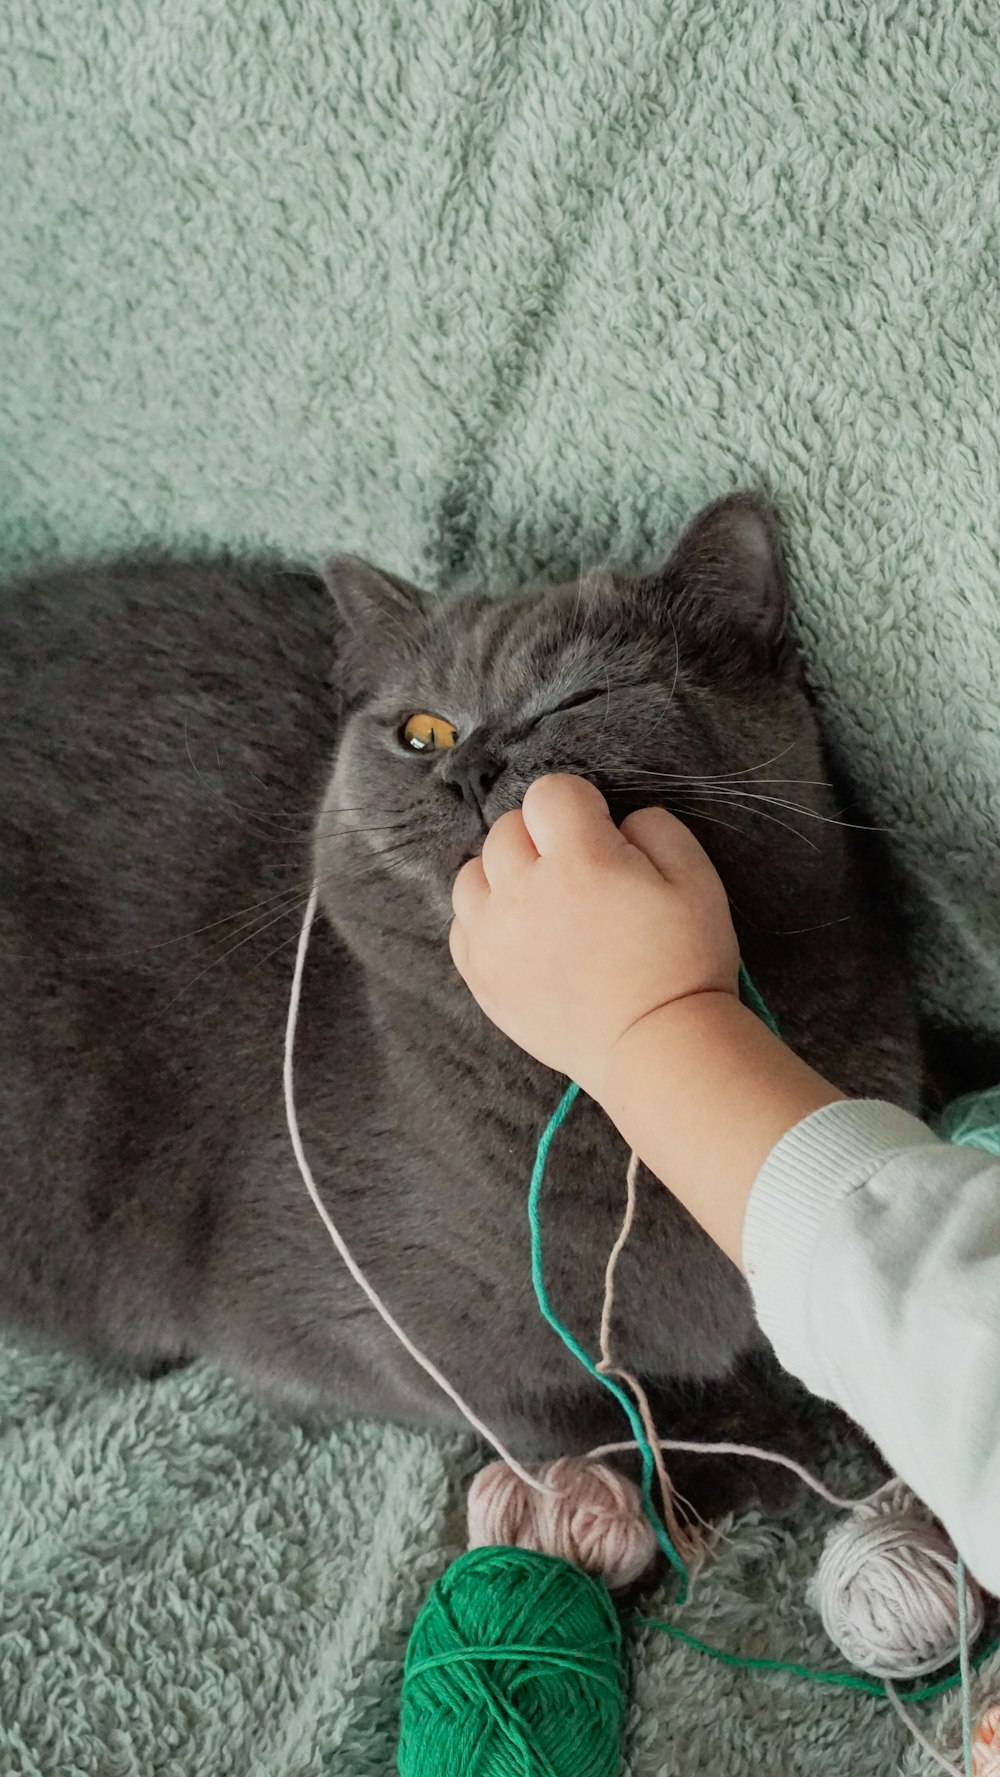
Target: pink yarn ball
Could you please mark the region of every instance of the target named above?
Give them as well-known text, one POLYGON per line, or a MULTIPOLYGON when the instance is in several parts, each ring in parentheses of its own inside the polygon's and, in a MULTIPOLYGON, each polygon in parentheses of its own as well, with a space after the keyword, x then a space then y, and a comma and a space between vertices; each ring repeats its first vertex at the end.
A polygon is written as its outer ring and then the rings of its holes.
POLYGON ((1000 1702, 988 1708, 980 1720, 973 1737, 972 1748, 973 1769, 976 1777, 1000 1777, 1000 1702))
POLYGON ((611 1590, 625 1588, 643 1575, 656 1557, 657 1543, 653 1529, 643 1512, 640 1491, 629 1479, 603 1464, 562 1457, 537 1469, 538 1478, 559 1491, 544 1493, 529 1487, 502 1461, 493 1462, 477 1474, 468 1497, 469 1548, 499 1545, 526 1549, 562 1558, 603 1579, 611 1590))

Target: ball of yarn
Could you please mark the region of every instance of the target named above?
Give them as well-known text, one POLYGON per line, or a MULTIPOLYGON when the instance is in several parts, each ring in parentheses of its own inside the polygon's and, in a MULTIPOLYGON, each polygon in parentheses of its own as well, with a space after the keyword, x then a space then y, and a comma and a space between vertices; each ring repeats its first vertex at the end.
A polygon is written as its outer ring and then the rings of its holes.
MULTIPOLYGON (((897 1680, 929 1675, 957 1657, 959 1651, 957 1554, 949 1539, 911 1492, 900 1481, 883 1488, 875 1500, 859 1507, 829 1534, 811 1590, 811 1599, 820 1611, 827 1634, 851 1663, 882 1679, 897 1680)), ((982 1597, 973 1580, 966 1577, 969 1637, 975 1640, 985 1620, 982 1597)))
POLYGON ((1000 1704, 996 1704, 987 1709, 977 1725, 972 1741, 972 1760, 974 1777, 1000 1777, 1000 1704))
POLYGON ((657 1540, 644 1512, 639 1488, 625 1476, 603 1464, 562 1457, 539 1468, 537 1477, 559 1492, 543 1493, 527 1485, 504 1461, 492 1462, 475 1477, 468 1499, 468 1538, 470 1549, 494 1544, 529 1549, 574 1562, 587 1573, 602 1578, 613 1591, 634 1583, 651 1565, 657 1556, 657 1540))
POLYGON ((404 1668, 398 1770, 404 1777, 527 1777, 618 1777, 624 1702, 620 1627, 607 1588, 567 1562, 526 1550, 490 1547, 469 1551, 454 1562, 434 1585, 412 1631, 404 1668))

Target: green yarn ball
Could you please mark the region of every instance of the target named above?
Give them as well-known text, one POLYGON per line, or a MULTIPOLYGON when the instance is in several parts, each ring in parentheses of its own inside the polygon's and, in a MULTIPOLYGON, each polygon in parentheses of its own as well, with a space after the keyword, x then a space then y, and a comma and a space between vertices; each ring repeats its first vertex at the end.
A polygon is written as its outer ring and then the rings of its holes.
POLYGON ((470 1550, 454 1562, 434 1585, 415 1623, 405 1660, 398 1767, 402 1777, 562 1777, 618 1777, 624 1701, 620 1625, 606 1586, 563 1559, 515 1548, 487 1547, 470 1550))
POLYGON ((949 1142, 976 1147, 1000 1160, 1000 1086, 987 1089, 967 1094, 951 1102, 941 1114, 936 1127, 939 1136, 949 1142))

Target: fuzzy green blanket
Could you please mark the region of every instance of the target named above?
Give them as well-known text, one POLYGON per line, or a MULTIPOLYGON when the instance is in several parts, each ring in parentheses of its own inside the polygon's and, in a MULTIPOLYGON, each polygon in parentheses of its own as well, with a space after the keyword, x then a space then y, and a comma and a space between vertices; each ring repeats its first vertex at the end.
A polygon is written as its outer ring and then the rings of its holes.
MULTIPOLYGON (((1000 458, 998 52, 994 0, 905 0, 861 9, 824 0, 299 0, 89 0, 7 0, 0 17, 0 155, 5 203, 0 258, 0 555, 6 567, 43 553, 106 551, 140 539, 280 546, 300 557, 348 547, 440 584, 507 583, 536 570, 652 555, 696 504, 740 482, 770 485, 788 524, 802 633, 832 731, 888 828, 910 885, 925 1004, 953 1020, 1000 1026, 1000 904, 994 890, 1000 762, 1000 458)), ((22 1777, 383 1777, 392 1771, 401 1656, 421 1594, 458 1545, 469 1449, 359 1424, 320 1439, 274 1426, 222 1379, 198 1370, 151 1387, 115 1389, 61 1361, 6 1352, 0 1373, 0 1771, 22 1777)), ((779 1677, 734 1673, 676 1645, 636 1646, 625 1763, 632 1777, 925 1771, 886 1705, 779 1677)), ((695 1632, 742 1651, 830 1659, 802 1593, 826 1519, 817 1511, 790 1532, 745 1522, 721 1551, 684 1620, 695 1632)), ((955 1746, 952 1703, 926 1707, 923 1722, 955 1746)))

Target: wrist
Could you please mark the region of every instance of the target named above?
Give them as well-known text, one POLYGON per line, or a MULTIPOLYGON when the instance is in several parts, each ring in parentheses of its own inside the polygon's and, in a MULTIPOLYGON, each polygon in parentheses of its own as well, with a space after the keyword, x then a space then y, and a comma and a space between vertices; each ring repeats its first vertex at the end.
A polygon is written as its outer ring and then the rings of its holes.
POLYGON ((737 1265, 741 1263, 742 1227, 750 1194, 765 1159, 785 1134, 812 1112, 843 1095, 788 1049, 734 993, 716 991, 687 996, 657 1009, 631 1027, 614 1046, 601 1077, 588 1087, 624 1138, 737 1265))
POLYGON ((725 989, 708 989, 694 993, 685 994, 651 1009, 631 1024, 602 1055, 590 1078, 579 1083, 611 1115, 610 1104, 619 1102, 634 1076, 636 1065, 654 1054, 659 1064, 669 1071, 673 1049, 681 1053, 688 1051, 693 1033, 700 1035, 713 1025, 717 1028, 739 1027, 740 1015, 749 1013, 736 993, 725 989), (730 1020, 733 1010, 737 1019, 730 1020))

